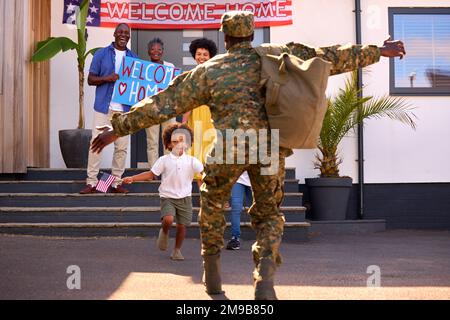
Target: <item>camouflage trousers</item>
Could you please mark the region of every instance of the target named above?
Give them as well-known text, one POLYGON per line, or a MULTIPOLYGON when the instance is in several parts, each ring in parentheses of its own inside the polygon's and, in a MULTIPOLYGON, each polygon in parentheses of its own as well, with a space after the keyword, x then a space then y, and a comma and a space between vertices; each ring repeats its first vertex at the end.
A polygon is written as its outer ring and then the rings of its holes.
POLYGON ((229 200, 232 188, 241 174, 245 171, 249 173, 253 194, 253 203, 249 211, 252 227, 256 233, 256 241, 252 247, 253 259, 257 267, 261 258, 268 258, 274 261, 277 265, 281 265, 281 257, 279 252, 285 220, 280 208, 284 195, 285 161, 286 153, 280 152, 278 173, 273 175, 261 175, 260 172, 264 165, 256 164, 237 165, 231 164, 206 164, 201 193, 201 208, 198 220, 199 220, 202 244, 201 256, 218 254, 224 246, 224 232, 226 225, 224 214, 224 204, 229 200))

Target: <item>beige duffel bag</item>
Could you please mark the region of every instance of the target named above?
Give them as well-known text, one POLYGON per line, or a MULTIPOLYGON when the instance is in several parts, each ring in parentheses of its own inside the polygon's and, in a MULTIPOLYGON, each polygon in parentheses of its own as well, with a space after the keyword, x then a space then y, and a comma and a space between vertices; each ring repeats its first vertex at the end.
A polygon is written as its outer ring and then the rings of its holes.
POLYGON ((255 48, 261 58, 262 68, 261 78, 266 88, 266 101, 265 105, 271 129, 279 129, 280 146, 293 149, 307 149, 316 148, 327 106, 327 101, 325 93, 330 72, 331 63, 317 57, 304 61, 293 55, 283 52, 283 45, 265 44, 255 48))

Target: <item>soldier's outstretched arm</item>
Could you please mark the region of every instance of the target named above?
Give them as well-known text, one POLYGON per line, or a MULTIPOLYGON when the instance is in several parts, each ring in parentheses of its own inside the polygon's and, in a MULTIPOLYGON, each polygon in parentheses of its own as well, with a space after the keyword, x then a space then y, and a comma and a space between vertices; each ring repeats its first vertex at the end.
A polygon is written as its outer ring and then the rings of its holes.
POLYGON ((209 99, 209 93, 204 68, 199 66, 193 70, 182 74, 175 78, 168 88, 151 97, 145 99, 134 105, 130 112, 122 114, 115 114, 111 120, 112 128, 100 128, 104 131, 96 137, 90 147, 93 152, 100 153, 104 147, 113 142, 119 137, 131 134, 140 130, 165 121, 207 103, 209 99))
POLYGON ((332 63, 330 74, 333 75, 348 72, 378 62, 380 57, 380 50, 377 46, 371 45, 362 46, 360 45, 337 45, 326 47, 313 48, 302 44, 290 43, 286 45, 291 51, 291 53, 303 60, 307 60, 314 57, 319 57, 332 63))
POLYGON ((161 123, 195 108, 201 105, 206 104, 209 98, 209 91, 207 87, 206 79, 201 68, 197 68, 192 71, 184 73, 175 78, 168 88, 162 91, 135 104, 131 110, 127 113, 114 115, 111 122, 115 133, 120 136, 128 135, 153 125, 161 123))
POLYGON ((406 53, 402 41, 391 41, 390 38, 384 42, 382 48, 375 45, 336 45, 328 47, 313 48, 302 44, 294 43, 287 44, 287 47, 290 49, 291 53, 304 60, 307 60, 314 57, 319 57, 332 63, 332 67, 330 71, 331 75, 343 73, 351 71, 370 65, 379 61, 380 56, 391 57, 398 57, 402 58, 406 53))

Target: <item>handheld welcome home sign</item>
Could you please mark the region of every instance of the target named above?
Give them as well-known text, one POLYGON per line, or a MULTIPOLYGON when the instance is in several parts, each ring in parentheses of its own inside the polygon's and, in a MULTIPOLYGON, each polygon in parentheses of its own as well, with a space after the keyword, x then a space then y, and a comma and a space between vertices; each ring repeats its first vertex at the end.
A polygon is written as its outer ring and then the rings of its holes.
POLYGON ((181 73, 181 69, 130 57, 124 57, 122 61, 119 73, 119 78, 115 84, 112 101, 115 102, 127 105, 133 105, 147 97, 152 96, 158 92, 168 87, 171 80, 181 73))

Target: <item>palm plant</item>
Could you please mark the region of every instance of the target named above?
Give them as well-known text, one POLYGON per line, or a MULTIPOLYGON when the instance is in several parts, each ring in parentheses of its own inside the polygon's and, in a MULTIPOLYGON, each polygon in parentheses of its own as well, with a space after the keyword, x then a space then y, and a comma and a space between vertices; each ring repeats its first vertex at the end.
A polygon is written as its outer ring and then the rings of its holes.
POLYGON ((87 34, 86 25, 89 6, 89 0, 83 0, 76 15, 77 17, 77 43, 66 37, 50 37, 47 39, 38 43, 37 48, 31 59, 34 62, 44 61, 52 58, 60 52, 65 52, 69 50, 76 50, 77 56, 77 63, 79 79, 79 112, 78 129, 84 129, 85 125, 84 118, 84 85, 85 73, 84 75, 85 61, 89 54, 93 54, 100 48, 94 48, 86 52, 87 42, 87 34))
POLYGON ((337 96, 332 99, 328 99, 328 108, 323 123, 318 144, 318 148, 321 154, 316 155, 315 169, 320 169, 320 177, 339 177, 339 166, 342 162, 338 155, 338 146, 341 141, 350 131, 354 131, 356 127, 366 119, 375 118, 388 117, 406 124, 415 130, 416 124, 414 121, 415 115, 411 112, 412 108, 403 98, 385 96, 375 99, 371 96, 365 97, 360 96, 361 90, 357 84, 357 71, 355 71, 350 78, 346 80, 345 88, 340 90, 337 96))

